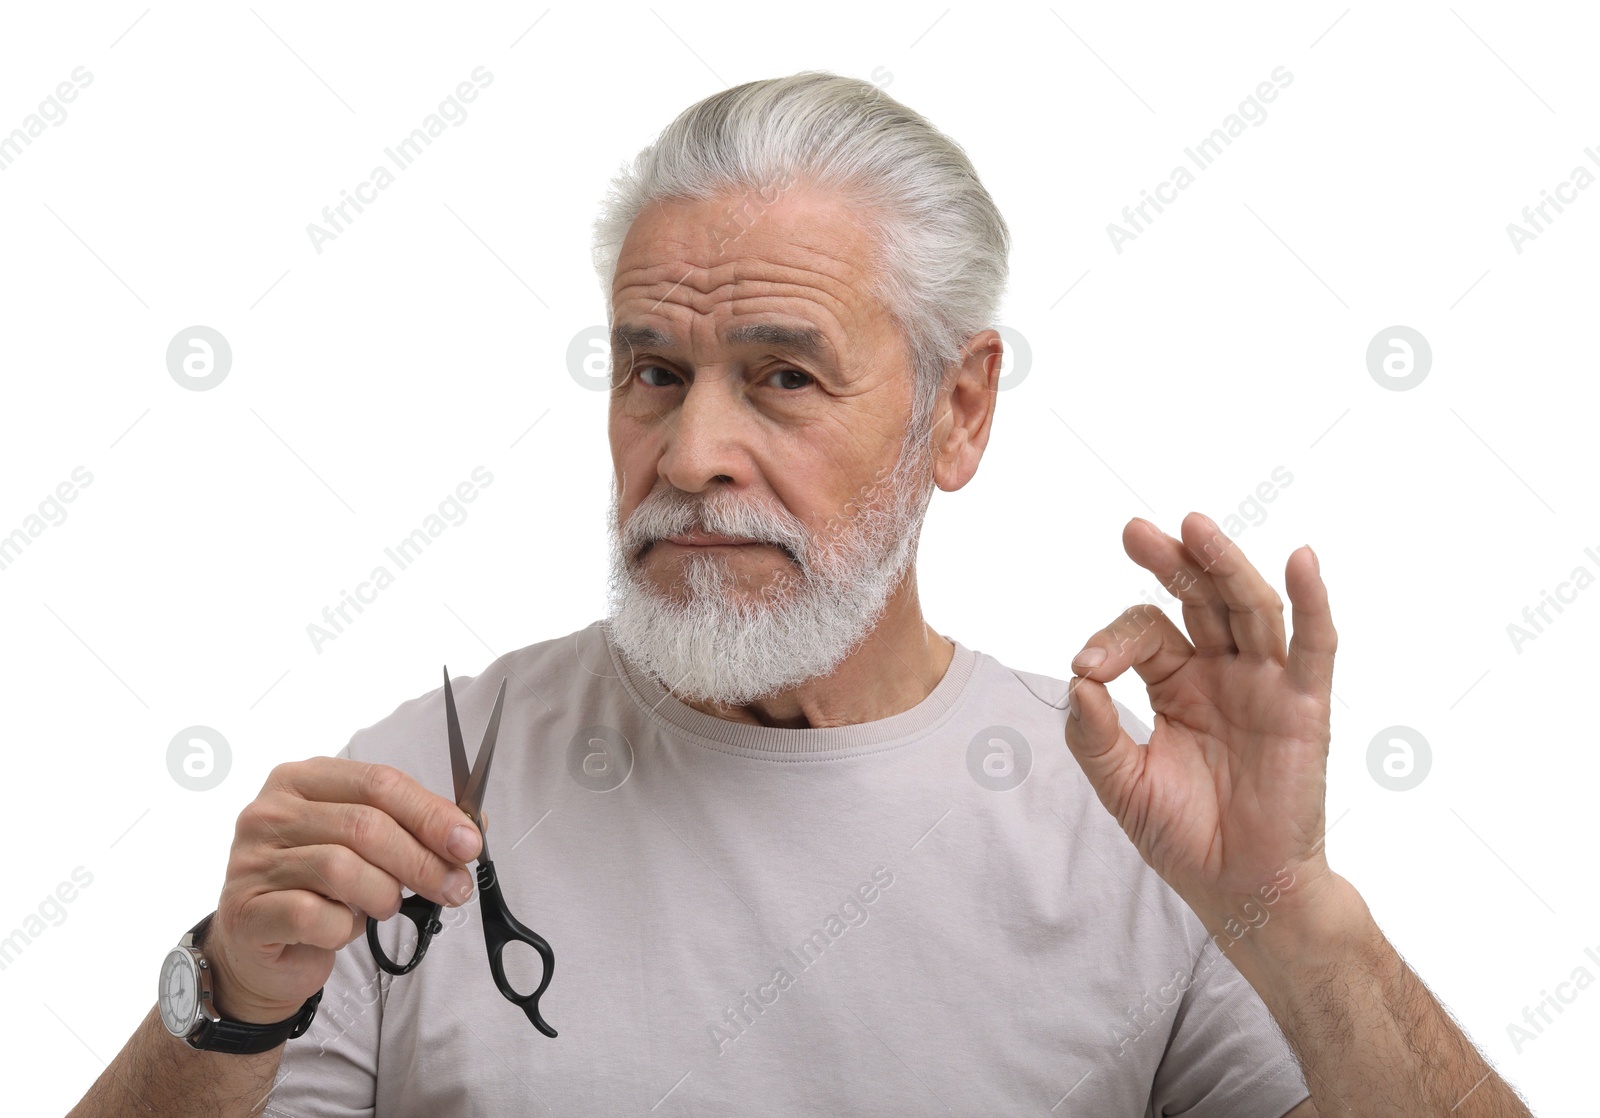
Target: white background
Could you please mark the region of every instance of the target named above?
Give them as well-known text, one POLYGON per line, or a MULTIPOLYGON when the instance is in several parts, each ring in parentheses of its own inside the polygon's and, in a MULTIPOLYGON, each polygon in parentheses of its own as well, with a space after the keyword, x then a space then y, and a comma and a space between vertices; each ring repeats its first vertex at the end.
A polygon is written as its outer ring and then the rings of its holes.
MULTIPOLYGON (((1332 864, 1361 889, 1390 938, 1540 1114, 1572 1113, 1591 1097, 1600 985, 1586 990, 1518 1054, 1506 1028, 1581 965, 1600 978, 1600 907, 1595 896, 1593 676, 1600 588, 1588 588, 1519 652, 1506 628, 1581 565, 1600 575, 1593 493, 1594 259, 1600 188, 1588 189, 1518 254, 1505 229, 1600 146, 1592 15, 1577 6, 1231 6, 1227 15, 1180 6, 823 8, 474 6, 471 12, 267 2, 261 5, 8 5, 0 17, 0 134, 16 127, 80 65, 93 81, 0 175, 0 535, 17 528, 80 465, 94 480, 0 575, 8 747, 5 751, 6 936, 81 866, 94 879, 0 973, 0 1055, 13 1113, 65 1112, 113 1057, 153 1000, 160 956, 217 900, 236 815, 277 762, 330 752, 451 670, 473 675, 498 653, 579 629, 605 611, 606 399, 568 374, 568 343, 607 314, 589 259, 590 224, 610 176, 681 109, 727 85, 816 67, 877 81, 964 145, 1013 229, 1013 280, 1001 319, 1032 345, 1026 378, 1002 394, 983 468, 966 490, 935 496, 921 546, 921 591, 932 624, 1013 666, 1063 677, 1088 634, 1158 587, 1121 552, 1121 525, 1141 514, 1172 533, 1191 508, 1222 519, 1282 466, 1294 477, 1238 542, 1280 589, 1286 556, 1307 541, 1319 552, 1340 635, 1328 808, 1332 864), (319 255, 305 232, 479 65, 494 76, 468 111, 319 255), (315 650, 306 630, 479 465, 494 482, 343 634, 315 650), (1119 254, 1105 231, 1280 65, 1294 80, 1190 188, 1119 254), (1396 324, 1427 336, 1434 363, 1421 385, 1393 392, 1368 374, 1368 342, 1396 324), (168 342, 196 324, 226 336, 234 363, 218 388, 187 390, 166 369, 168 342), (1368 742, 1394 724, 1426 737, 1432 768, 1412 791, 1383 789, 1368 771, 1368 742), (231 768, 212 791, 187 791, 168 773, 168 743, 193 724, 225 736, 231 768)), ((1148 712, 1132 673, 1112 691, 1148 712)))

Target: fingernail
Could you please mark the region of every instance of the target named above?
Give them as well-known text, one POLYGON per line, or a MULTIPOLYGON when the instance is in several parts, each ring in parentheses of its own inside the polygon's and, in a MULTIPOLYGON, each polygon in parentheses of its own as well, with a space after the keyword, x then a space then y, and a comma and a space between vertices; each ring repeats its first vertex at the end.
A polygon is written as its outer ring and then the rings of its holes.
POLYGON ((471 896, 472 886, 471 878, 465 870, 457 868, 450 870, 445 879, 443 892, 447 900, 456 905, 462 904, 471 896))
POLYGON ((1099 646, 1088 646, 1073 659, 1073 667, 1090 670, 1102 663, 1106 658, 1107 652, 1099 646))
POLYGON ((1308 543, 1306 546, 1312 557, 1315 571, 1320 575, 1320 561, 1313 548, 1312 549, 1308 543))
POLYGON ((454 857, 463 862, 473 857, 477 853, 478 845, 477 839, 472 829, 464 825, 457 825, 452 830, 447 840, 447 850, 454 857))

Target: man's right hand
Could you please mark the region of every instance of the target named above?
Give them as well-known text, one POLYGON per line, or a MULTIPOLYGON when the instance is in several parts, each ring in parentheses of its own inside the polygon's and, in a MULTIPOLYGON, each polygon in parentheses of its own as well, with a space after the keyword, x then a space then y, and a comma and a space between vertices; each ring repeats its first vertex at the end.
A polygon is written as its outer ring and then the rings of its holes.
POLYGON ((241 810, 218 908, 202 944, 214 973, 214 1005, 225 1018, 253 1023, 273 1023, 290 1017, 328 980, 337 950, 364 933, 367 914, 384 921, 398 913, 402 886, 451 907, 471 897, 472 879, 465 866, 481 849, 480 833, 454 802, 431 792, 396 767, 341 758, 321 757, 276 766, 257 798, 241 810))

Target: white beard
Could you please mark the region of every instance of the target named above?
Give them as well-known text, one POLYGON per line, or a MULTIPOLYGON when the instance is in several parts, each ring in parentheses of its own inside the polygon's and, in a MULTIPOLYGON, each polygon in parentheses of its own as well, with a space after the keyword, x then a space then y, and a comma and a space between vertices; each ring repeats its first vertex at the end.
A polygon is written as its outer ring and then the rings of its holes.
POLYGON ((923 440, 908 440, 890 477, 866 485, 851 507, 859 510, 834 533, 832 520, 814 540, 801 521, 780 506, 769 509, 736 500, 724 489, 700 498, 669 486, 652 491, 620 528, 618 488, 614 484, 608 517, 611 544, 610 611, 606 624, 611 640, 631 664, 657 678, 666 689, 690 701, 739 706, 829 673, 859 645, 876 624, 896 586, 913 563, 924 514, 933 489, 930 455, 923 440), (743 587, 720 553, 693 554, 684 562, 683 599, 661 595, 630 559, 648 542, 696 530, 769 542, 787 550, 795 566, 755 593, 743 587))

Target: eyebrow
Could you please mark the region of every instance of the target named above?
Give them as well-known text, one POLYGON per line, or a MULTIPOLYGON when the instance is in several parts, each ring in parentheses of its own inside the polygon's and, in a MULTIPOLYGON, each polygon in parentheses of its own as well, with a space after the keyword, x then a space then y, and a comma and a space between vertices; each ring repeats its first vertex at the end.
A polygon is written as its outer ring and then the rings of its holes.
MULTIPOLYGON (((796 327, 773 323, 751 323, 730 328, 723 336, 724 343, 735 345, 765 345, 833 369, 831 350, 824 332, 813 327, 796 327)), ((611 330, 611 343, 615 350, 648 348, 669 349, 676 344, 670 335, 655 327, 620 325, 611 330)))
POLYGON ((830 363, 828 342, 822 332, 814 327, 795 327, 769 323, 765 324, 747 324, 731 328, 723 337, 728 344, 757 344, 783 350, 819 363, 830 363))

